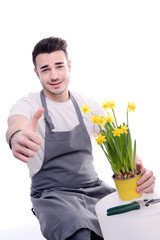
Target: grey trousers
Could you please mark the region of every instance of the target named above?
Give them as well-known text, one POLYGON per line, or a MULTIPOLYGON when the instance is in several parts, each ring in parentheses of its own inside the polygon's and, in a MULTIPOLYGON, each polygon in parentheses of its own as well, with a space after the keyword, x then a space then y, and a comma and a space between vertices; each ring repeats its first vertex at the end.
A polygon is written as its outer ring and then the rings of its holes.
POLYGON ((95 233, 88 229, 81 229, 77 231, 73 234, 73 235, 66 239, 67 240, 103 240, 103 238, 100 238, 102 237, 96 235, 95 233))

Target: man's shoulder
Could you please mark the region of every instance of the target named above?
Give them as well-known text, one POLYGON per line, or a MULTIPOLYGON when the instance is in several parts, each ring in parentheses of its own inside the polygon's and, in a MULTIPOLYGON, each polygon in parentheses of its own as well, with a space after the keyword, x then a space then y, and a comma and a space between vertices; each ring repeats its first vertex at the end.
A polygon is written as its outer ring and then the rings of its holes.
POLYGON ((30 93, 26 96, 21 99, 31 100, 35 100, 40 99, 40 92, 33 92, 35 93, 32 92, 30 93))
POLYGON ((39 106, 40 100, 40 92, 36 92, 34 93, 32 92, 27 95, 20 98, 16 103, 16 104, 19 103, 17 104, 22 104, 22 105, 26 103, 27 105, 27 103, 33 105, 34 105, 38 104, 39 106))
POLYGON ((36 92, 38 93, 29 93, 28 96, 23 97, 21 98, 17 101, 16 102, 11 108, 10 111, 10 115, 19 114, 27 116, 29 118, 33 116, 31 115, 33 115, 35 111, 37 111, 38 108, 41 107, 40 96, 40 92, 36 92))
POLYGON ((79 102, 86 103, 87 104, 88 103, 92 103, 90 102, 96 101, 94 99, 81 93, 75 92, 71 91, 73 92, 71 92, 74 98, 79 102))
POLYGON ((100 105, 93 97, 87 96, 83 94, 75 92, 71 92, 73 96, 81 107, 82 106, 85 104, 88 105, 92 108, 98 107, 99 109, 100 107, 100 105))

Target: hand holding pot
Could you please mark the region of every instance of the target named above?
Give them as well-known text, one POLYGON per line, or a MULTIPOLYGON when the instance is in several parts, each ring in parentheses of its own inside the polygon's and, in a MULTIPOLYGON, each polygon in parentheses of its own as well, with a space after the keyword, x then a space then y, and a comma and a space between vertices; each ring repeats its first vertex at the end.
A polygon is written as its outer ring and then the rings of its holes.
POLYGON ((155 176, 154 176, 152 171, 145 168, 144 167, 142 162, 138 155, 136 155, 136 159, 135 162, 136 168, 141 170, 142 172, 142 176, 138 181, 137 183, 138 185, 137 189, 136 189, 138 193, 152 193, 154 192, 155 180, 156 179, 155 176))

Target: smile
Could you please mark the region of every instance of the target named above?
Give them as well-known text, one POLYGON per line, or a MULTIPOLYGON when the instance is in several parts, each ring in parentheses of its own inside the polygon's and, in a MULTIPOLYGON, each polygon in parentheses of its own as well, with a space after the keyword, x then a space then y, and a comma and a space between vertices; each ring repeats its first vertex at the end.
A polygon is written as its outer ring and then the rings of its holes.
POLYGON ((50 86, 57 87, 59 87, 61 85, 62 81, 61 82, 55 83, 50 83, 50 86))

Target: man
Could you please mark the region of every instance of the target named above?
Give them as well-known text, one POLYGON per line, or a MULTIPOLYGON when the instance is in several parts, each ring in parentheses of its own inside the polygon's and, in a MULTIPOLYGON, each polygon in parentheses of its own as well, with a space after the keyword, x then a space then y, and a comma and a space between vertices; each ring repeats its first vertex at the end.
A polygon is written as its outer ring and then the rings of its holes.
MULTIPOLYGON (((91 107, 96 115, 101 114, 102 109, 98 104, 91 99, 78 94, 69 92, 68 87, 71 68, 71 63, 68 58, 66 41, 62 39, 51 37, 42 40, 36 44, 32 53, 35 72, 41 82, 43 89, 40 93, 29 94, 29 96, 21 99, 12 107, 8 121, 7 140, 12 150, 14 157, 28 164, 32 181, 31 190, 31 198, 35 214, 40 222, 41 230, 45 238, 49 240, 76 240, 103 239, 95 212, 95 205, 99 199, 115 190, 99 179, 93 165, 91 138, 93 134, 99 132, 95 125, 91 123, 89 117, 85 116, 81 113, 80 108, 85 103, 91 107)), ((143 192, 153 192, 155 178, 152 172, 143 168, 141 161, 137 157, 136 164, 143 170, 143 175, 139 181, 139 186, 136 191, 143 192)))

